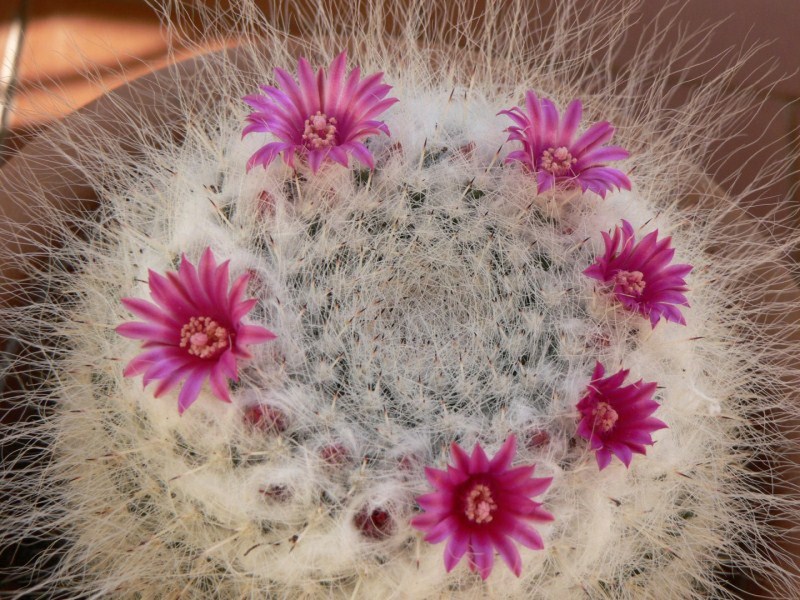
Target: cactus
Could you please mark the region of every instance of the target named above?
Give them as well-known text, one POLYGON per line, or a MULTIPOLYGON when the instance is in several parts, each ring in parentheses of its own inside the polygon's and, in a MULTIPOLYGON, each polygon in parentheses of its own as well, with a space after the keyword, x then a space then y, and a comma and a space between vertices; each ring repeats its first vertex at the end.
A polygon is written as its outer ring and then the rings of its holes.
MULTIPOLYGON (((128 131, 118 139, 105 139, 90 118, 77 118, 47 134, 74 153, 73 162, 103 199, 94 216, 77 220, 36 197, 45 225, 67 243, 51 250, 50 264, 29 263, 46 295, 38 303, 6 311, 7 328, 40 352, 25 359, 40 379, 12 401, 38 411, 39 418, 11 423, 5 432, 37 460, 9 460, 3 485, 3 543, 60 538, 35 558, 44 568, 30 587, 43 595, 134 598, 395 597, 699 598, 732 596, 721 576, 722 567, 758 572, 788 586, 791 578, 757 542, 770 533, 769 510, 792 510, 790 499, 758 488, 771 471, 749 472, 747 461, 768 452, 776 470, 786 447, 776 426, 798 373, 790 363, 792 325, 762 325, 786 305, 766 304, 760 271, 782 258, 789 246, 728 225, 738 198, 709 193, 697 203, 688 199, 705 178, 703 156, 714 135, 748 109, 742 93, 728 98, 731 70, 711 71, 678 120, 667 107, 670 67, 645 51, 629 73, 615 75, 602 51, 620 44, 626 12, 581 13, 569 2, 548 30, 521 0, 506 10, 491 4, 477 26, 465 13, 441 14, 427 2, 368 2, 361 20, 351 7, 302 15, 308 27, 302 49, 313 65, 326 65, 345 48, 364 72, 382 71, 397 100, 380 117, 391 132, 364 141, 376 165, 323 163, 288 165, 277 158, 247 170, 248 161, 270 137, 257 131, 241 139, 249 108, 241 99, 271 80, 274 66, 293 71, 295 53, 279 25, 265 21, 250 2, 242 2, 233 23, 199 5, 209 38, 228 26, 244 40, 237 53, 207 55, 194 81, 181 80, 168 92, 186 118, 186 131, 177 139, 133 104, 118 107, 128 131), (122 298, 149 298, 148 273, 176 272, 183 254, 195 264, 207 248, 229 263, 232 277, 249 274, 247 296, 258 300, 244 320, 278 335, 273 342, 251 346, 225 403, 206 384, 191 407, 179 415, 177 387, 156 398, 138 377, 124 377, 124 366, 141 352, 140 344, 113 331, 130 318, 122 298), (536 526, 545 548, 519 547, 521 568, 472 573, 467 561, 445 570, 441 549, 410 524, 422 514, 415 499, 431 491, 424 467, 446 468, 452 443, 497 454, 512 434, 518 442, 514 466, 531 464, 553 484, 537 499, 555 520, 536 526), (564 109, 576 97, 584 102, 584 123, 609 120, 630 157, 616 164, 631 182, 604 195, 558 186, 539 192, 533 175, 508 156, 520 146, 508 138, 506 108, 522 104, 529 89, 564 109), (683 324, 662 321, 656 327, 583 272, 604 252, 602 235, 626 220, 639 239, 656 230, 671 236, 678 262, 692 264, 683 324), (663 428, 655 427, 645 455, 599 469, 587 435, 578 435, 579 408, 599 360, 610 374, 627 368, 630 382, 647 380, 663 428), (394 39, 384 36, 384 16, 396 18, 394 39)), ((173 14, 176 33, 187 24, 173 14)), ((780 176, 780 163, 763 176, 780 176)))

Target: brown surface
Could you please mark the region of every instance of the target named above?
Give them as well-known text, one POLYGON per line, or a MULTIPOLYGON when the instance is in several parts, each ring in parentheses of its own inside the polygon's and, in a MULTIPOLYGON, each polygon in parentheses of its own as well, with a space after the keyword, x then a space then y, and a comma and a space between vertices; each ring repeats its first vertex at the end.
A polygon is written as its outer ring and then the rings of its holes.
MULTIPOLYGON (((620 62, 635 60, 635 43, 638 31, 657 20, 667 31, 663 48, 666 53, 682 37, 693 37, 700 46, 676 63, 673 68, 686 69, 681 73, 687 93, 703 83, 698 79, 719 56, 730 58, 750 53, 745 65, 733 76, 736 82, 754 87, 764 99, 764 103, 740 123, 726 131, 724 136, 714 144, 708 162, 715 179, 735 193, 743 192, 751 182, 758 179, 765 162, 774 161, 777 157, 794 156, 794 172, 749 197, 750 202, 755 205, 782 203, 781 215, 787 225, 800 228, 797 212, 800 207, 800 84, 800 0, 680 0, 670 3, 659 0, 643 0, 639 14, 640 19, 620 55, 620 62)), ((764 207, 752 209, 755 215, 764 216, 764 207)), ((799 252, 794 260, 800 260, 799 252)))
MULTIPOLYGON (((10 127, 14 129, 60 117, 84 105, 111 89, 167 64, 167 45, 154 12, 141 0, 87 1, 30 0, 26 2, 16 1, 25 20, 25 35, 21 51, 10 127)), ((0 44, 6 38, 0 34, 0 44)))
MULTIPOLYGON (((143 0, 0 0, 0 55, 4 50, 9 24, 16 13, 24 14, 26 23, 10 125, 18 132, 33 124, 60 117, 124 82, 165 64, 167 48, 157 17, 143 0)), ((710 159, 713 163, 723 159, 717 179, 731 182, 732 191, 740 191, 757 176, 769 152, 758 154, 759 148, 773 150, 779 155, 797 152, 800 147, 800 35, 800 7, 797 0, 679 0, 665 12, 663 0, 643 0, 638 23, 631 27, 631 42, 621 54, 620 63, 635 58, 634 41, 641 30, 658 18, 668 24, 667 45, 673 43, 681 31, 692 33, 710 24, 722 21, 711 34, 700 36, 708 45, 686 59, 687 65, 698 64, 730 48, 749 48, 759 43, 766 43, 740 74, 740 81, 757 82, 765 63, 774 64, 776 76, 786 76, 774 89, 765 90, 767 101, 741 129, 731 131, 718 143, 710 159)), ((771 185, 763 194, 763 198, 784 199, 785 216, 800 206, 797 175, 791 175, 771 185)), ((697 82, 684 84, 690 89, 697 82)))

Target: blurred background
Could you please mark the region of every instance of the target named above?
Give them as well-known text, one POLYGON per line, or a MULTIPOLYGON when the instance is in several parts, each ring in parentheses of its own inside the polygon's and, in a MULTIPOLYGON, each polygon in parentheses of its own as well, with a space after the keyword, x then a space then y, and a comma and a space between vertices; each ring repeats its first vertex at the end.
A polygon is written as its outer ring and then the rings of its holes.
MULTIPOLYGON (((167 63, 167 46, 158 19, 145 0, 0 0, 0 153, 0 160, 25 142, 32 126, 67 114, 111 88, 167 63)), ((634 59, 638 34, 662 13, 661 20, 675 18, 669 27, 670 40, 717 22, 718 26, 705 37, 704 46, 687 58, 687 66, 703 64, 721 53, 760 46, 740 75, 744 83, 757 85, 765 101, 753 119, 718 143, 712 163, 720 157, 720 179, 731 179, 734 190, 756 177, 767 155, 752 156, 767 144, 778 153, 797 156, 795 173, 800 169, 800 0, 678 0, 665 7, 663 0, 643 0, 630 33, 631 42, 619 61, 634 59), (760 83, 765 64, 774 67, 773 87, 760 83)), ((766 189, 760 201, 782 199, 788 219, 800 205, 797 172, 766 189)), ((680 85, 691 87, 701 82, 691 80, 680 85)), ((538 0, 545 7, 553 0, 538 0)), ((258 4, 269 5, 271 0, 263 0, 258 4)), ((585 3, 602 0, 579 0, 585 3)))

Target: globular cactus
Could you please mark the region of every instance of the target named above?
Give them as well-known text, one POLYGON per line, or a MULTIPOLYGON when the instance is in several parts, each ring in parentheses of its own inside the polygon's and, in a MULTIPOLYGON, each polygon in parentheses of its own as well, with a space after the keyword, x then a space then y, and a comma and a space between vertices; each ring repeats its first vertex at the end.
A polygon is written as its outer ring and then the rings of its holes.
MULTIPOLYGON (((239 50, 202 57, 191 80, 177 71, 165 94, 184 118, 179 137, 137 104, 118 106, 125 134, 107 140, 88 117, 48 133, 103 200, 91 218, 76 219, 38 199, 44 225, 67 243, 52 249, 49 265, 29 264, 44 295, 37 303, 6 311, 7 329, 35 348, 26 366, 41 378, 12 401, 39 411, 39 417, 10 424, 6 433, 37 461, 9 460, 3 485, 3 541, 62 539, 41 552, 33 589, 43 596, 146 598, 398 597, 697 598, 733 596, 722 577, 727 568, 766 574, 789 590, 790 576, 758 541, 773 532, 770 511, 791 510, 791 499, 759 488, 779 466, 784 441, 777 426, 798 373, 790 361, 794 326, 772 318, 797 300, 765 303, 766 271, 788 248, 735 224, 737 200, 715 191, 703 171, 703 156, 714 135, 745 106, 722 102, 731 71, 712 72, 678 118, 667 107, 670 67, 646 54, 624 75, 615 74, 602 50, 619 44, 625 13, 582 13, 568 4, 545 29, 524 1, 489 7, 477 24, 454 8, 388 1, 303 14, 304 40, 300 49, 245 1, 231 23, 199 6, 209 38, 227 26, 243 40, 239 50), (355 112, 298 111, 303 139, 284 144, 278 107, 308 107, 287 97, 299 52, 331 82, 347 60, 366 76, 383 71, 380 92, 346 98, 371 113, 357 130, 355 112), (531 110, 559 110, 553 131, 594 132, 598 148, 614 134, 601 174, 583 172, 575 140, 539 148, 547 116, 532 117, 531 110), (746 465, 765 454, 775 459, 756 472, 746 465), (509 565, 491 566, 495 548, 509 565)), ((322 84, 301 67, 298 90, 305 95, 322 84)))

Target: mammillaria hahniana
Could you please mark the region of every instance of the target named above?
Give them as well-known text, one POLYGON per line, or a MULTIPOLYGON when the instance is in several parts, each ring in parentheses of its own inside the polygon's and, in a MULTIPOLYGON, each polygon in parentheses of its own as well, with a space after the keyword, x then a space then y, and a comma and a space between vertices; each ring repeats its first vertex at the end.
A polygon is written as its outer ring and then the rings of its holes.
POLYGON ((3 541, 62 540, 40 550, 37 591, 103 597, 398 597, 696 598, 729 595, 719 567, 756 571, 788 585, 788 577, 756 542, 770 533, 772 511, 790 507, 790 498, 764 492, 757 483, 772 474, 747 471, 747 459, 768 453, 780 460, 782 436, 774 427, 797 377, 785 328, 763 325, 788 305, 764 305, 762 268, 780 261, 786 249, 727 223, 736 202, 692 202, 688 195, 707 179, 701 168, 707 143, 738 110, 734 102, 721 102, 732 71, 712 72, 677 121, 659 90, 671 73, 646 61, 619 75, 594 50, 618 44, 625 29, 618 13, 578 14, 569 2, 545 28, 522 0, 505 13, 490 5, 479 24, 459 5, 442 21, 434 3, 384 1, 297 14, 306 26, 302 42, 289 42, 280 19, 268 24, 250 2, 240 2, 233 24, 200 6, 211 38, 226 21, 242 42, 237 50, 200 57, 192 77, 177 67, 154 98, 182 114, 179 136, 138 103, 116 105, 116 118, 127 125, 118 137, 104 135, 87 113, 46 134, 103 198, 91 219, 46 204, 46 189, 25 196, 57 240, 49 265, 29 262, 43 301, 5 313, 6 329, 40 352, 27 360, 40 379, 13 400, 42 416, 11 424, 7 436, 40 453, 38 461, 11 461, 3 485, 3 541), (114 332, 133 309, 152 314, 140 301, 149 295, 148 271, 175 280, 203 263, 214 288, 249 302, 225 323, 198 305, 166 342, 187 356, 213 362, 237 341, 231 334, 243 319, 247 353, 208 385, 161 366, 148 379, 167 377, 171 388, 158 398, 127 365, 143 352, 139 344, 114 332), (292 89, 325 91, 331 82, 352 81, 373 90, 353 145, 338 153, 345 117, 324 104, 283 102, 292 89), (569 122, 568 132, 524 164, 525 139, 540 125, 533 110, 510 132, 508 109, 527 100, 569 122), (476 537, 472 544, 451 521, 428 542, 430 511, 446 505, 476 537), (589 132, 602 147, 586 165, 570 142, 589 132), (510 483, 483 469, 490 456, 508 473, 537 472, 510 483), (592 385, 616 376, 623 396, 600 397, 592 385), (628 401, 636 403, 637 431, 621 429, 628 401), (527 511, 540 511, 531 531, 516 528, 527 511), (634 259, 636 239, 658 265, 634 259), (649 300, 665 280, 670 293, 649 300))

